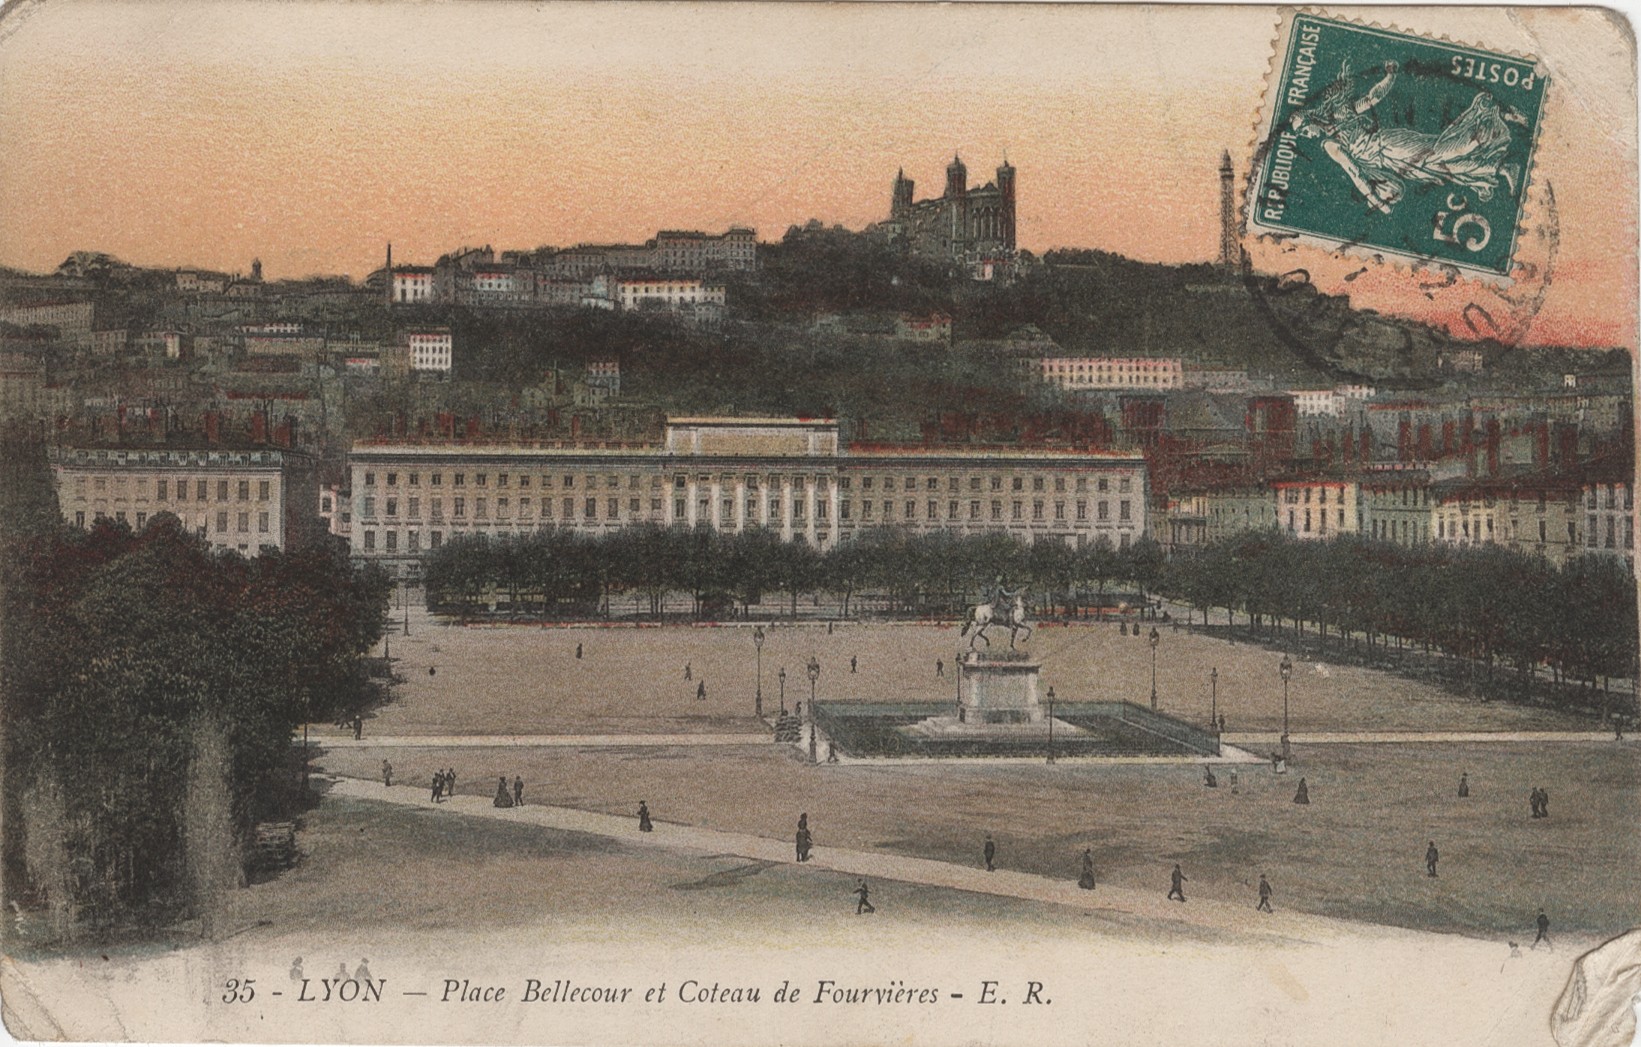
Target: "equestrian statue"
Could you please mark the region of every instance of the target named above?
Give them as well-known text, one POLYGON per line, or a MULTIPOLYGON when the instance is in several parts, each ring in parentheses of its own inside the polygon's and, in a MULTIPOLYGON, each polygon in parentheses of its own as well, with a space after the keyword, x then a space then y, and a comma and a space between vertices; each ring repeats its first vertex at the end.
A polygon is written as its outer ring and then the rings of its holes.
POLYGON ((1027 623, 1027 613, 1024 587, 1010 591, 1004 587, 1000 578, 988 599, 973 607, 960 633, 960 637, 974 633, 969 642, 970 650, 974 649, 976 641, 984 640, 989 649, 990 643, 985 631, 993 624, 1004 624, 1010 631, 1010 648, 1014 649, 1022 631, 1025 635, 1024 640, 1029 640, 1033 630, 1027 623))

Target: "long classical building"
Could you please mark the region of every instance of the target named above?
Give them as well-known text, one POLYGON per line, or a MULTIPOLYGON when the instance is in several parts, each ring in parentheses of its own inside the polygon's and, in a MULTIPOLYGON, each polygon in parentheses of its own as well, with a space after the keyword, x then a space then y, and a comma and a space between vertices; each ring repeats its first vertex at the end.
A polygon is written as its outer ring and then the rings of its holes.
POLYGON ((322 531, 313 509, 318 503, 317 473, 311 455, 277 446, 179 448, 175 447, 55 447, 50 455, 61 513, 67 523, 86 529, 103 517, 124 522, 139 530, 160 513, 169 512, 216 547, 255 556, 265 545, 283 550, 322 531))
POLYGON ((894 526, 920 531, 1007 532, 1027 541, 1050 540, 1080 546, 1105 538, 1121 549, 1146 534, 1149 493, 1144 459, 1136 453, 997 449, 981 451, 844 445, 836 421, 799 419, 674 418, 658 444, 355 444, 350 457, 353 553, 405 574, 416 572, 421 556, 458 534, 517 534, 553 526, 597 533, 642 523, 712 527, 730 532, 760 527, 824 551, 872 527, 894 526))

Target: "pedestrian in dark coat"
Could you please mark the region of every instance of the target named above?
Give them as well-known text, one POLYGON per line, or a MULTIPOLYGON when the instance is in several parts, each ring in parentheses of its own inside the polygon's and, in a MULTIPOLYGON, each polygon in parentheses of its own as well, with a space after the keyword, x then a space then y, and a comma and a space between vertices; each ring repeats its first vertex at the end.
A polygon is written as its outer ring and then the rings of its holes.
POLYGON ((1173 868, 1171 875, 1171 888, 1167 897, 1171 900, 1177 900, 1183 904, 1186 900, 1183 891, 1183 883, 1187 880, 1182 871, 1180 864, 1176 863, 1173 868))
POLYGON ((452 766, 445 771, 445 788, 444 790, 446 797, 453 796, 456 778, 456 774, 452 766))
POLYGON ((1265 874, 1261 874, 1258 887, 1259 901, 1257 909, 1269 913, 1273 912, 1270 903, 1272 891, 1265 874))
POLYGON ((1086 890, 1094 889, 1095 885, 1094 866, 1091 849, 1085 849, 1081 858, 1081 872, 1078 882, 1079 887, 1086 890))
POLYGON ((580 661, 583 657, 583 645, 578 642, 575 651, 575 658, 580 661))
POLYGON ((1425 858, 1429 877, 1433 878, 1437 877, 1437 865, 1439 854, 1435 845, 1432 840, 1428 846, 1425 858))
POLYGON ((995 867, 994 861, 996 853, 996 845, 989 832, 986 836, 983 851, 984 858, 987 871, 994 871, 995 867))
POLYGON ((1299 782, 1297 790, 1293 801, 1295 804, 1308 805, 1310 801, 1308 793, 1308 788, 1306 780, 1302 777, 1299 782))
POLYGON ((1539 791, 1539 816, 1542 818, 1548 818, 1548 806, 1549 798, 1548 791, 1541 788, 1539 791))
POLYGON ((696 696, 697 700, 706 700, 706 690, 704 680, 703 680, 698 683, 697 694, 696 696))
POLYGON ((646 802, 641 800, 638 810, 638 827, 641 832, 649 832, 653 830, 650 814, 646 802))
POLYGON ((1458 787, 1458 796, 1461 798, 1466 798, 1470 795, 1467 777, 1467 773, 1462 772, 1460 781, 1458 787))
POLYGON ((1217 780, 1213 772, 1211 767, 1204 766, 1205 776, 1204 785, 1208 788, 1217 788, 1217 780))
POLYGON ((859 899, 857 906, 857 915, 863 913, 875 913, 875 907, 869 902, 869 889, 865 880, 860 878, 857 887, 853 893, 857 895, 859 899))
POLYGON ((1536 949, 1537 944, 1542 941, 1548 946, 1553 948, 1548 937, 1549 919, 1541 907, 1536 918, 1537 936, 1530 947, 1536 949))
POLYGON ((851 672, 852 674, 857 672, 858 661, 856 656, 852 656, 850 660, 851 672))
POLYGON ((524 784, 520 776, 515 776, 513 783, 513 801, 515 806, 523 806, 523 796, 524 784))
POLYGON ((391 764, 388 760, 384 759, 381 766, 383 780, 385 787, 391 787, 393 769, 391 764))
POLYGON ((433 776, 431 790, 431 801, 435 803, 440 802, 445 786, 445 779, 443 771, 436 771, 433 776))
POLYGON ((362 718, 356 714, 352 721, 352 727, 355 740, 360 740, 362 736, 362 718))
POLYGON ((508 784, 504 776, 499 776, 496 792, 492 805, 497 808, 508 808, 513 806, 508 789, 508 784))

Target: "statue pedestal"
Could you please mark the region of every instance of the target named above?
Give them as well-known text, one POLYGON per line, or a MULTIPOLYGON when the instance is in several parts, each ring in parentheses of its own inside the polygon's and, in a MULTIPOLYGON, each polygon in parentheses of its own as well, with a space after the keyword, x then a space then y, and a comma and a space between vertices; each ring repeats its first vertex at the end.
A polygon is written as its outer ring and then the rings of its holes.
POLYGON ((1024 659, 1001 659, 971 653, 960 664, 960 700, 957 722, 964 724, 1038 724, 1044 720, 1044 711, 1039 702, 1040 663, 1024 659))

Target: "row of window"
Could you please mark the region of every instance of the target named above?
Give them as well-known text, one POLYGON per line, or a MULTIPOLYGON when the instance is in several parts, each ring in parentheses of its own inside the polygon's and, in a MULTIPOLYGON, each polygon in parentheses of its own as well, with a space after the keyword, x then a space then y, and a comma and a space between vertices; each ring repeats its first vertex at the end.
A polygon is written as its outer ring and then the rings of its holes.
MULTIPOLYGON (((233 517, 234 531, 242 534, 251 532, 251 513, 239 512, 233 517)), ((230 529, 230 512, 218 511, 215 515, 215 533, 228 533, 230 529)), ((271 515, 266 511, 257 513, 256 526, 257 533, 266 534, 271 533, 271 515)), ((138 510, 134 515, 136 528, 140 529, 147 525, 150 513, 138 510)), ((87 512, 75 511, 75 526, 82 528, 87 527, 87 512)), ((122 523, 131 522, 125 509, 114 512, 114 519, 122 523)), ((103 512, 95 512, 93 521, 107 518, 103 512)), ((206 524, 200 524, 199 533, 206 534, 206 524)))
MULTIPOLYGON (((205 479, 160 478, 153 480, 153 499, 159 501, 174 500, 181 502, 189 501, 191 488, 194 501, 209 501, 213 489, 218 502, 229 501, 231 493, 240 501, 251 501, 253 481, 220 479, 213 481, 205 479)), ((135 498, 148 499, 150 480, 145 477, 116 477, 112 488, 117 497, 125 497, 132 490, 130 481, 134 479, 135 498)), ((271 496, 271 480, 255 481, 256 499, 267 502, 271 496)), ((87 493, 87 476, 75 476, 73 482, 75 498, 83 500, 87 493)), ((91 477, 90 489, 94 492, 106 492, 109 488, 109 478, 102 476, 91 477)))
MULTIPOLYGON (((490 487, 492 479, 496 488, 537 486, 550 489, 554 478, 546 473, 449 473, 450 486, 490 487)), ((917 490, 937 491, 942 489, 942 477, 864 476, 858 478, 861 491, 917 490)), ((1027 489, 1027 477, 994 475, 988 478, 968 476, 966 489, 976 493, 987 487, 994 492, 1004 491, 1007 479, 1009 489, 1018 493, 1027 489)), ((385 486, 421 486, 421 472, 365 471, 363 487, 376 487, 379 474, 385 486)), ((784 483, 797 490, 824 486, 825 477, 768 475, 767 486, 780 487, 784 483)), ((1036 492, 1069 490, 1066 476, 1030 476, 1030 490, 1036 492)), ((610 489, 641 489, 644 477, 629 473, 624 484, 620 474, 605 474, 602 485, 610 489)), ((599 476, 591 474, 562 474, 562 488, 575 489, 579 475, 585 488, 599 487, 599 476)), ((761 473, 719 477, 718 482, 741 482, 749 489, 758 490, 766 479, 761 473)), ((946 476, 943 489, 955 493, 963 488, 963 477, 946 476)), ((1132 493, 1132 477, 1117 478, 1115 487, 1119 493, 1132 493)), ((1090 491, 1089 477, 1075 477, 1073 490, 1080 493, 1090 491)), ((445 486, 446 473, 434 472, 427 476, 429 486, 445 486)), ((834 481, 840 490, 852 490, 856 477, 842 476, 834 481)), ((1092 489, 1105 494, 1113 484, 1106 478, 1097 478, 1092 489)), ((672 477, 675 490, 685 490, 690 476, 679 474, 672 477)), ((698 484, 714 482, 712 474, 697 475, 698 484)), ((649 487, 660 487, 662 476, 649 476, 649 487)))

